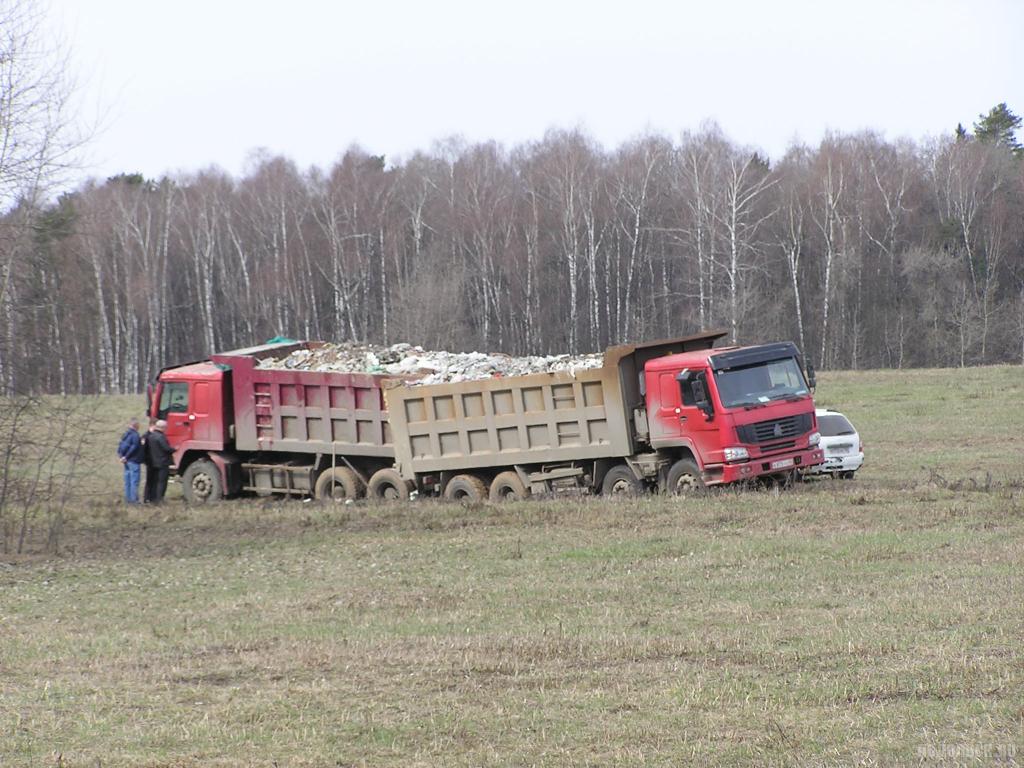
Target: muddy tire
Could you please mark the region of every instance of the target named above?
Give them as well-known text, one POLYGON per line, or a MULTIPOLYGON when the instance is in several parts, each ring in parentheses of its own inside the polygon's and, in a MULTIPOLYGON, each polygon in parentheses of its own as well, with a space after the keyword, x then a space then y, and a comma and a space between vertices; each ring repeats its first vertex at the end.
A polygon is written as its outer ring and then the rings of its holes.
POLYGON ((525 500, 529 497, 530 492, 517 473, 513 471, 506 471, 497 475, 490 485, 489 496, 490 501, 497 503, 509 501, 525 500))
POLYGON ((182 478, 183 494, 188 502, 194 504, 203 504, 217 501, 223 498, 224 491, 222 479, 218 467, 211 461, 204 459, 200 459, 189 465, 182 478))
POLYGON ((408 500, 410 496, 410 486, 395 469, 387 468, 377 471, 371 478, 367 486, 367 497, 378 500, 408 500))
POLYGON ((605 475, 601 487, 601 494, 605 496, 630 497, 641 495, 644 491, 643 483, 637 479, 630 467, 624 463, 611 468, 605 475))
POLYGON ((469 474, 462 474, 454 476, 447 484, 444 491, 444 498, 448 500, 475 502, 487 500, 488 492, 486 483, 477 476, 469 474))
POLYGON ((680 459, 670 467, 667 477, 666 488, 669 495, 688 495, 704 490, 704 485, 701 473, 696 463, 690 459, 680 459))
POLYGON ((324 501, 341 501, 354 500, 364 495, 365 487, 362 481, 354 471, 347 467, 335 467, 326 469, 320 474, 316 482, 314 492, 316 499, 324 501))

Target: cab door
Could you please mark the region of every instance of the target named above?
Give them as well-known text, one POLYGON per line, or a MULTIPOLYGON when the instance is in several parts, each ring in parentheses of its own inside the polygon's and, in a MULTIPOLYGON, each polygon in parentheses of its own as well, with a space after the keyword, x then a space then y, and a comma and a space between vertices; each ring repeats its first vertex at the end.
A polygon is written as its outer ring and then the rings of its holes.
MULTIPOLYGON (((681 382, 677 379, 678 371, 656 371, 649 375, 648 388, 650 408, 649 417, 652 446, 657 447, 692 446, 702 466, 709 458, 709 452, 717 449, 719 440, 716 420, 709 421, 704 413, 697 407, 689 381, 681 382), (655 397, 649 397, 653 391, 655 397)), ((691 377, 706 376, 705 372, 697 371, 691 377)))
POLYGON ((653 445, 664 444, 662 445, 677 444, 682 431, 681 422, 687 420, 681 409, 681 392, 679 383, 675 378, 674 372, 664 371, 656 371, 648 374, 647 391, 650 408, 649 417, 649 427, 653 445))
POLYGON ((195 417, 189 410, 191 382, 185 381, 166 381, 162 384, 157 413, 157 419, 163 419, 167 421, 166 437, 172 449, 177 450, 182 444, 191 440, 193 436, 193 424, 195 417))
POLYGON ((189 417, 191 424, 191 438, 202 443, 208 443, 216 439, 214 419, 212 418, 215 382, 205 381, 194 381, 191 385, 189 404, 189 417))
POLYGON ((690 380, 679 383, 681 396, 680 417, 680 436, 687 438, 697 454, 701 466, 707 463, 719 461, 722 437, 721 428, 722 420, 719 413, 709 420, 707 416, 697 405, 693 392, 692 381, 700 381, 708 398, 713 398, 708 381, 709 373, 705 370, 696 371, 690 380))

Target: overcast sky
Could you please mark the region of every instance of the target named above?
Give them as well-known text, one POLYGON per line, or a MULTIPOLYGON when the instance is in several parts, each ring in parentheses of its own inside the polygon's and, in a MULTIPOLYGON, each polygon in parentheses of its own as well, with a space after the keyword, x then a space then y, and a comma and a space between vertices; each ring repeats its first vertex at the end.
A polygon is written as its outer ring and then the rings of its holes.
POLYGON ((547 128, 582 126, 608 148, 650 129, 677 136, 715 119, 731 138, 777 156, 795 139, 815 144, 826 130, 876 129, 889 138, 923 138, 952 130, 959 120, 969 127, 980 113, 1005 100, 1017 114, 1024 114, 1024 3, 1017 0, 926 1, 810 0, 567 2, 552 0, 365 0, 358 2, 299 0, 177 0, 171 4, 134 0, 48 0, 53 20, 70 49, 87 114, 100 108, 105 126, 92 145, 90 176, 139 171, 151 177, 217 165, 237 175, 254 148, 292 157, 301 167, 330 165, 352 142, 394 160, 452 134, 511 145, 540 138, 547 128))

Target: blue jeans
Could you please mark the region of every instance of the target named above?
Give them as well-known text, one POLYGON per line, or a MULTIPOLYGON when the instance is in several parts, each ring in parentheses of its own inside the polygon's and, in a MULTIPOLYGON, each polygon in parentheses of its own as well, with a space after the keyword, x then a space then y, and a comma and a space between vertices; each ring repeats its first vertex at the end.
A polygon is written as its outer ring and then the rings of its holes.
POLYGON ((138 503, 138 493, 140 477, 140 464, 136 462, 124 462, 124 487, 125 499, 127 503, 138 503))

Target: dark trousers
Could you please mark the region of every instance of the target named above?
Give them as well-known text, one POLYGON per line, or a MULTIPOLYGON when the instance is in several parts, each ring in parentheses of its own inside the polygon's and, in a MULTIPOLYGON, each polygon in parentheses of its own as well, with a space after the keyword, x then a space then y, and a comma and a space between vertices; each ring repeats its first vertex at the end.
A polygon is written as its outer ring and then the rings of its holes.
POLYGON ((144 496, 147 503, 154 504, 158 504, 162 502, 166 491, 169 474, 169 467, 156 467, 147 465, 145 492, 144 496))

